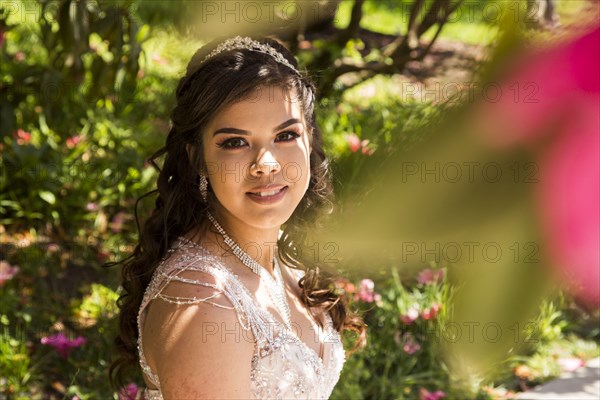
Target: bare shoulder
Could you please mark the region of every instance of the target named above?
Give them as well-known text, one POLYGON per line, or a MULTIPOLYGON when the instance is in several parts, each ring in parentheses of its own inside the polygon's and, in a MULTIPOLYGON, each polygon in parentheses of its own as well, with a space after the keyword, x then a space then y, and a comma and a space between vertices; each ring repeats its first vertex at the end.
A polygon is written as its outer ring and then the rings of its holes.
POLYGON ((171 298, 190 299, 194 298, 199 299, 209 298, 212 303, 202 302, 195 304, 176 304, 159 299, 153 300, 148 311, 143 333, 145 354, 151 367, 158 373, 163 398, 252 398, 250 387, 250 365, 254 350, 254 339, 251 332, 244 330, 240 324, 236 311, 224 294, 212 287, 188 283, 193 281, 216 284, 215 278, 208 274, 196 271, 185 271, 178 276, 189 282, 172 281, 163 289, 162 294, 171 298))

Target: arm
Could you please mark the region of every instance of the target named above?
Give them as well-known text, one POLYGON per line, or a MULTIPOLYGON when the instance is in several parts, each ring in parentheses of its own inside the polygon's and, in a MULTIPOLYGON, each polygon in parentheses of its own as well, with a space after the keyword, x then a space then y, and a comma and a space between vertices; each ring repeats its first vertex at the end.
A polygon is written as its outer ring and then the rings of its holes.
MULTIPOLYGON (((235 310, 222 307, 231 308, 231 304, 223 294, 210 299, 215 305, 205 302, 189 305, 179 305, 157 299, 153 301, 149 309, 144 330, 144 345, 148 360, 156 370, 161 384, 161 391, 165 400, 176 399, 249 399, 253 398, 250 388, 250 364, 254 351, 253 335, 241 327, 235 310)), ((206 298, 217 294, 213 288, 171 281, 161 293, 167 296, 189 298, 206 298)), ((214 282, 214 278, 204 273, 187 271, 180 275, 184 278, 207 282, 214 282)))

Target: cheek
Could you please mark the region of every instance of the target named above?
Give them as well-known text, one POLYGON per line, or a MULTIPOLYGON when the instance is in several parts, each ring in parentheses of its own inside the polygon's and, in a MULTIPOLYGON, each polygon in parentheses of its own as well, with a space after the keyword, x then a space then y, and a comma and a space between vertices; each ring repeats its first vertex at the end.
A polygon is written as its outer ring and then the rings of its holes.
POLYGON ((302 197, 308 188, 311 176, 309 156, 303 152, 298 154, 296 158, 285 167, 285 178, 296 186, 302 197))

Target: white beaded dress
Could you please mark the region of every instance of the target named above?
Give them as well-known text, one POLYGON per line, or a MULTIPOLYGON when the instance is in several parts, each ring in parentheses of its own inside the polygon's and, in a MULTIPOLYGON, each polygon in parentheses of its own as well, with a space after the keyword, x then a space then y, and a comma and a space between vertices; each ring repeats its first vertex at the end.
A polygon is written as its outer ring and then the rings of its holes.
POLYGON ((326 313, 325 323, 323 359, 256 301, 237 276, 216 257, 202 246, 179 237, 169 249, 169 256, 159 264, 145 293, 138 314, 138 351, 141 368, 147 380, 155 386, 157 390, 145 388, 145 400, 163 400, 158 376, 148 365, 142 348, 142 332, 147 307, 152 300, 158 299, 180 304, 197 304, 201 302, 211 303, 210 299, 218 294, 223 293, 235 311, 241 326, 253 336, 255 345, 253 357, 246 362, 251 363, 251 374, 249 384, 255 399, 328 399, 338 381, 345 359, 345 353, 338 333, 333 326, 330 314, 326 313), (163 289, 172 281, 209 287, 215 289, 215 295, 205 299, 172 297, 162 294, 163 289), (198 271, 214 277, 216 283, 208 283, 179 276, 183 271, 198 271))

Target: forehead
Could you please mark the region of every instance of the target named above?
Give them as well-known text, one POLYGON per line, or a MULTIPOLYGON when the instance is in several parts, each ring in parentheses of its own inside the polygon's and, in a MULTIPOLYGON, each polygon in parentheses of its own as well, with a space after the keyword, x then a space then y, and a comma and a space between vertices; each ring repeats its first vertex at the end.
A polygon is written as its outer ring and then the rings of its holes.
POLYGON ((291 118, 296 118, 304 121, 300 100, 297 96, 295 90, 288 90, 284 88, 271 86, 261 86, 244 96, 241 100, 226 106, 214 116, 208 127, 210 131, 224 127, 233 127, 252 131, 252 127, 274 127, 291 118))

